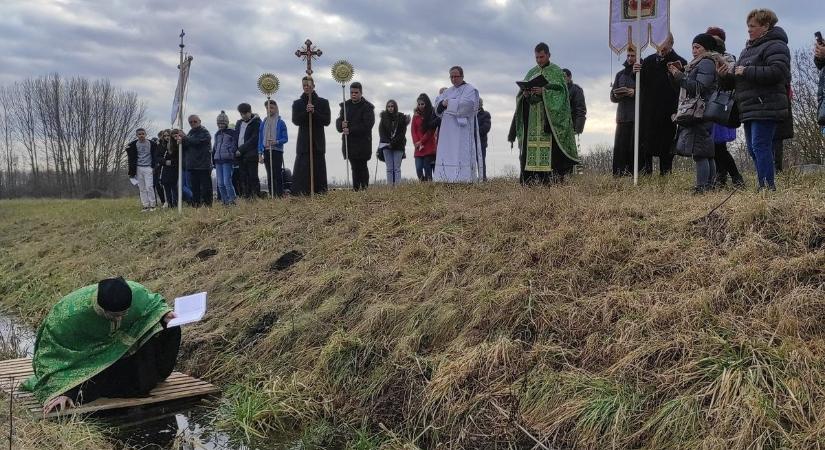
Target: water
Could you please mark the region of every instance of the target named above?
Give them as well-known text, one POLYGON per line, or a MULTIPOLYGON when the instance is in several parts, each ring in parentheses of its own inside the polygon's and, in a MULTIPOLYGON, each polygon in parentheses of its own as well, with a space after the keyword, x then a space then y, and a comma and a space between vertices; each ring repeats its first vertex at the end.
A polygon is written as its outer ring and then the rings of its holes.
MULTIPOLYGON (((231 439, 227 434, 217 431, 214 426, 212 412, 199 401, 183 401, 156 405, 152 405, 115 412, 94 418, 108 430, 115 446, 146 449, 213 450, 251 450, 250 448, 231 439)), ((12 315, 0 313, 0 352, 4 358, 32 357, 36 334, 12 315)))

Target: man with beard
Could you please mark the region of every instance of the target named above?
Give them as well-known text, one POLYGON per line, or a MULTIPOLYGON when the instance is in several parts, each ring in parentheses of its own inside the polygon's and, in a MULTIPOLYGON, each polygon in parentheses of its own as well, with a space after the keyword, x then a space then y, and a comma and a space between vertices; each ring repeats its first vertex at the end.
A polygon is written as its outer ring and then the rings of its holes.
POLYGON ((325 156, 325 138, 324 127, 329 126, 331 122, 331 114, 328 100, 319 97, 315 91, 314 81, 311 76, 306 76, 302 79, 303 95, 292 104, 292 123, 299 127, 296 149, 296 159, 294 164, 292 188, 291 192, 296 195, 309 195, 313 193, 324 193, 328 190, 325 156), (312 148, 310 148, 310 134, 312 138, 312 148), (312 166, 310 162, 310 152, 312 152, 312 166), (311 190, 311 182, 315 184, 311 190))
POLYGON ((351 99, 346 101, 346 105, 342 104, 339 116, 336 121, 336 129, 342 133, 342 140, 348 139, 347 143, 341 145, 344 153, 344 158, 349 160, 351 167, 353 187, 356 191, 366 189, 369 184, 368 162, 371 158, 372 152, 372 130, 375 124, 374 106, 362 97, 362 84, 354 81, 350 86, 351 99), (347 120, 344 120, 344 106, 346 106, 347 120))
POLYGON ((673 50, 674 39, 671 33, 655 54, 649 56, 640 63, 634 64, 634 73, 641 72, 640 113, 640 162, 643 174, 648 175, 653 174, 653 157, 657 156, 659 160, 659 175, 665 175, 671 172, 673 159, 673 148, 675 144, 676 126, 672 120, 672 116, 676 111, 678 103, 678 91, 673 85, 669 77, 668 64, 673 63, 680 64, 683 68, 688 62, 673 50))
POLYGON ((518 137, 520 160, 520 180, 522 184, 563 182, 565 177, 579 161, 575 143, 570 101, 565 78, 561 68, 550 62, 549 46, 544 42, 537 44, 534 50, 536 65, 528 71, 523 81, 529 81, 541 75, 549 82, 543 87, 534 87, 520 91, 517 97, 517 106, 508 137, 511 147, 518 137))

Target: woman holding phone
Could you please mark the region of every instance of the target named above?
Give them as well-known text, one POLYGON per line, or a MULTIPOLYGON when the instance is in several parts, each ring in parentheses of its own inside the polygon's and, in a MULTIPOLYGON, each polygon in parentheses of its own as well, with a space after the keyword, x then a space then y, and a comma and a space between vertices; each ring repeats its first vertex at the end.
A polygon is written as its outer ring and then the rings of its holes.
POLYGON ((747 21, 749 39, 736 64, 719 63, 717 70, 725 87, 735 86, 736 92, 735 97, 745 132, 747 147, 756 167, 759 190, 776 191, 773 149, 773 142, 778 123, 789 117, 790 101, 787 86, 790 80, 790 54, 787 35, 783 29, 776 26, 778 18, 774 12, 768 9, 755 9, 748 14, 747 21))

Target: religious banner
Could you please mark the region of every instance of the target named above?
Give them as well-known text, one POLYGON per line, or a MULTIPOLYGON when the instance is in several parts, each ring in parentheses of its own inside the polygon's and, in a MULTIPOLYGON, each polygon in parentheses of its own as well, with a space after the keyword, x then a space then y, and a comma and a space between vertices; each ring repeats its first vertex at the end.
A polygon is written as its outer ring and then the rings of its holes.
POLYGON ((173 126, 178 118, 182 108, 183 96, 184 96, 189 75, 192 57, 189 57, 184 59, 179 69, 179 77, 176 89, 171 112, 171 122, 173 126))
POLYGON ((665 42, 670 31, 670 0, 611 0, 610 7, 610 48, 617 54, 624 52, 632 43, 640 54, 649 44, 658 49, 665 42), (637 18, 639 3, 641 1, 641 23, 637 18), (641 39, 639 43, 639 30, 637 26, 641 28, 641 39))

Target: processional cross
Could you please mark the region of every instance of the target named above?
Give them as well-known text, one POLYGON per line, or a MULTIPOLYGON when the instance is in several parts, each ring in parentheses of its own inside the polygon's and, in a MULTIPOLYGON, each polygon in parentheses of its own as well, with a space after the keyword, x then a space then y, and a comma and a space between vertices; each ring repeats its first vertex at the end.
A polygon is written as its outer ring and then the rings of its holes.
MULTIPOLYGON (((307 39, 304 44, 304 48, 299 48, 295 53, 296 57, 306 60, 306 74, 311 77, 313 72, 312 67, 312 63, 313 59, 321 56, 323 52, 314 46, 311 40, 307 39)), ((310 196, 314 196, 315 191, 314 178, 314 157, 313 134, 313 115, 310 111, 309 118, 309 167, 310 196)), ((308 105, 312 107, 312 96, 308 95, 308 105)))
POLYGON ((307 68, 306 69, 306 75, 311 76, 313 72, 312 67, 312 59, 322 56, 323 52, 319 49, 314 46, 311 40, 307 39, 304 44, 304 47, 299 49, 295 52, 296 57, 300 58, 305 59, 307 68))

